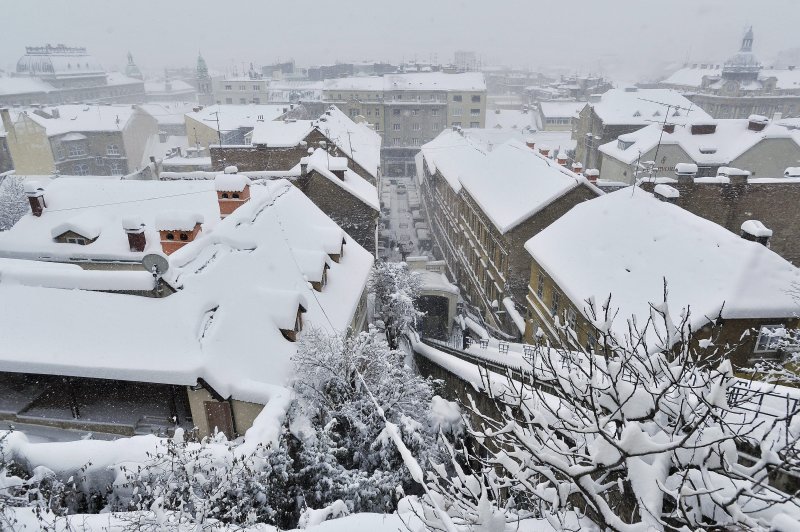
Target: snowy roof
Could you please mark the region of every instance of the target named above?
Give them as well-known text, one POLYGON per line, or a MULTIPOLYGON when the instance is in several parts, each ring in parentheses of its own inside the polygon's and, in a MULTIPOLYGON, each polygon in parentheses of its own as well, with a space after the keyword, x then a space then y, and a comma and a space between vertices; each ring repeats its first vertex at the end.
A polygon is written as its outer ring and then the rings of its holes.
POLYGON ((0 257, 64 260, 68 259, 83 260, 115 260, 139 262, 144 255, 160 250, 159 236, 155 227, 155 216, 166 211, 181 209, 202 215, 205 221, 204 230, 209 231, 220 217, 217 198, 212 181, 166 181, 102 180, 80 177, 54 179, 44 187, 44 195, 47 206, 40 218, 27 214, 8 231, 0 232, 0 257), (127 236, 123 229, 123 221, 135 216, 144 223, 147 244, 143 253, 131 252, 127 236), (86 245, 54 242, 53 233, 72 225, 83 231, 99 232, 98 240, 86 245))
POLYGON ((486 91, 486 84, 483 74, 479 72, 471 72, 450 74, 441 72, 424 73, 387 74, 382 77, 352 77, 324 80, 324 90, 329 91, 339 90, 348 91, 361 91, 372 92, 398 90, 436 90, 459 91, 486 91))
POLYGON ((650 315, 649 302, 662 303, 664 277, 668 284, 670 306, 675 320, 679 311, 691 305, 693 327, 704 324, 704 316, 715 317, 724 303, 723 318, 780 318, 793 316, 799 311, 790 289, 800 278, 800 270, 761 244, 745 240, 716 224, 669 203, 660 201, 639 187, 630 187, 579 204, 527 242, 525 248, 579 309, 584 310, 588 299, 593 299, 599 307, 611 293, 613 309, 618 311, 612 330, 622 337, 627 331, 627 320, 635 315, 642 324, 650 315))
POLYGON ((157 230, 167 230, 190 231, 194 229, 196 225, 203 223, 204 219, 202 215, 196 212, 185 210, 167 210, 161 212, 156 215, 154 225, 157 230))
POLYGON ((0 371, 23 372, 193 385, 201 377, 221 396, 259 403, 268 403, 270 385, 287 383, 297 345, 286 340, 278 329, 292 327, 299 304, 306 309, 303 329, 346 330, 357 308, 373 262, 372 256, 349 237, 298 189, 283 179, 253 186, 253 199, 170 257, 171 267, 164 279, 180 291, 161 299, 125 295, 0 284, 0 337, 0 371), (304 276, 323 261, 328 249, 338 250, 344 237, 347 245, 339 262, 328 261, 327 285, 315 293, 304 276), (91 324, 93 334, 89 334, 75 323, 91 324))
POLYGON ((422 146, 423 161, 431 174, 438 171, 457 194, 461 189, 461 176, 484 158, 488 149, 487 145, 480 140, 462 131, 455 131, 448 128, 431 141, 422 146))
POLYGON ((219 121, 219 130, 224 131, 230 131, 242 128, 253 128, 262 121, 266 122, 271 121, 288 111, 288 105, 260 105, 250 104, 248 105, 214 105, 203 108, 196 112, 187 112, 186 116, 213 128, 217 128, 217 117, 219 121))
POLYGON ((499 109, 495 110, 487 110, 486 115, 486 129, 514 130, 525 131, 537 128, 536 119, 536 113, 532 111, 524 112, 521 110, 504 110, 499 109))
POLYGON ((344 173, 344 180, 339 179, 336 175, 334 175, 328 165, 329 160, 343 159, 346 164, 346 159, 329 157, 325 150, 317 148, 312 155, 301 159, 301 163, 307 163, 309 171, 315 171, 354 196, 375 210, 380 212, 380 205, 376 187, 352 170, 346 169, 344 173))
MULTIPOLYGON (((589 103, 595 112, 606 125, 647 125, 653 120, 663 119, 668 107, 662 104, 676 105, 685 109, 676 110, 679 116, 688 117, 692 119, 711 119, 709 115, 678 92, 670 89, 611 89, 602 95, 599 102, 589 103)), ((673 107, 669 112, 671 117, 675 115, 676 111, 673 107)))
POLYGON ((761 132, 748 129, 749 119, 720 119, 714 121, 716 128, 714 133, 704 134, 692 134, 690 125, 709 122, 694 120, 676 124, 672 134, 662 130, 661 124, 651 124, 639 130, 618 138, 633 144, 622 150, 617 140, 601 145, 599 149, 603 153, 628 164, 633 163, 641 154, 645 154, 656 147, 660 141, 662 145, 678 145, 697 164, 725 164, 734 160, 764 139, 773 138, 791 139, 800 147, 800 139, 785 127, 770 123, 761 132))
POLYGON ((187 82, 178 79, 166 81, 165 80, 151 81, 146 81, 144 84, 145 92, 152 95, 164 94, 165 95, 179 93, 183 93, 190 94, 195 92, 195 88, 187 82))
POLYGON ((563 101, 543 101, 538 104, 542 115, 546 117, 573 118, 577 117, 579 114, 587 104, 587 102, 563 101))
POLYGON ((198 104, 190 102, 152 102, 138 105, 141 109, 156 119, 159 125, 185 125, 184 114, 193 112, 193 110, 198 104))
POLYGON ((52 136, 77 132, 89 132, 120 131, 124 129, 137 110, 130 105, 60 105, 45 108, 44 112, 52 116, 54 110, 58 110, 58 117, 48 118, 32 112, 26 113, 29 118, 46 129, 47 136, 52 136))
POLYGON ((462 184, 501 233, 505 233, 518 225, 555 200, 581 184, 591 187, 586 179, 560 166, 519 142, 513 140, 493 149, 479 162, 464 172, 460 178, 462 184))
POLYGON ((376 178, 380 164, 381 135, 376 132, 363 123, 356 123, 335 106, 330 106, 316 122, 316 127, 329 139, 336 144, 338 148, 362 167, 372 176, 376 178))
MULTIPOLYGON (((703 69, 701 64, 698 68, 686 67, 678 70, 660 83, 683 87, 692 88, 701 88, 704 75, 710 78, 720 78, 722 74, 722 65, 707 65, 703 69)), ((764 80, 772 77, 776 78, 776 88, 780 90, 793 90, 800 91, 800 70, 796 69, 792 70, 786 69, 761 69, 758 75, 759 80, 764 80)))
POLYGON ((94 290, 119 291, 123 290, 148 291, 153 289, 155 282, 151 273, 143 270, 135 271, 115 271, 83 269, 79 265, 62 263, 12 259, 0 259, 0 284, 55 288, 75 290, 94 290))
POLYGON ((266 121, 255 124, 251 139, 251 143, 255 145, 263 145, 269 147, 290 147, 297 146, 313 129, 313 120, 275 120, 273 121, 266 121))
POLYGON ((0 95, 4 96, 9 95, 33 93, 48 93, 57 89, 50 84, 35 78, 21 77, 0 77, 0 95))
POLYGON ((140 84, 144 83, 140 79, 129 77, 119 72, 110 72, 106 74, 106 79, 107 85, 112 86, 119 85, 140 84))

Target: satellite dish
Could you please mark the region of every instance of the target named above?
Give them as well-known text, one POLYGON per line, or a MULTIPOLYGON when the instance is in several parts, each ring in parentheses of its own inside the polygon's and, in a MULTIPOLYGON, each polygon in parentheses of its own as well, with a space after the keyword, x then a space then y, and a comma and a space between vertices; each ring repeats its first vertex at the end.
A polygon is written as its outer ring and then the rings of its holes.
POLYGON ((142 258, 142 264, 147 271, 160 275, 164 274, 169 268, 169 263, 166 257, 160 254, 148 254, 142 258))

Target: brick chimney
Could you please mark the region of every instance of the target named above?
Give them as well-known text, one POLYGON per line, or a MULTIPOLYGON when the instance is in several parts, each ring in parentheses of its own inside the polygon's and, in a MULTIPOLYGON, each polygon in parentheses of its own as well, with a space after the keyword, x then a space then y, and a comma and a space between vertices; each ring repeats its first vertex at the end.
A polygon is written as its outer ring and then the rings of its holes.
POLYGON ((572 171, 577 174, 581 174, 583 171, 583 167, 582 163, 578 162, 574 162, 571 166, 572 171))
POLYGON ((727 177, 731 185, 745 185, 748 183, 749 171, 731 167, 719 167, 717 176, 727 177))
POLYGON ((26 182, 24 186, 24 190, 29 202, 33 216, 40 217, 46 207, 44 195, 44 189, 36 182, 26 182))
POLYGON ((675 128, 675 124, 669 123, 664 123, 662 127, 663 131, 670 134, 674 133, 675 128))
POLYGON ((697 165, 692 163, 678 163, 675 167, 675 173, 678 183, 683 184, 690 184, 694 183, 694 180, 698 171, 697 165))
POLYGON ((746 240, 757 242, 769 248, 769 240, 774 232, 765 226, 758 220, 746 220, 741 227, 741 237, 746 240))
POLYGON ((539 151, 542 156, 548 157, 550 152, 550 147, 546 145, 543 145, 539 147, 539 151))
POLYGON ((181 211, 173 211, 159 214, 156 219, 156 228, 159 232, 162 251, 168 255, 178 250, 190 242, 194 241, 201 230, 201 225, 203 222, 203 217, 196 213, 181 211))
POLYGON ((131 252, 143 252, 146 246, 145 224, 139 217, 126 217, 122 219, 122 226, 127 235, 129 244, 129 248, 131 252))
POLYGON ((561 166, 566 167, 568 158, 567 157, 566 153, 562 152, 559 152, 556 157, 556 162, 561 166))
POLYGON ((699 135, 714 134, 716 130, 716 122, 697 122, 692 124, 690 130, 692 135, 699 135))
POLYGON ((748 130, 758 132, 763 131, 768 124, 769 120, 766 116, 758 115, 753 114, 748 117, 748 130))
POLYGON ((250 200, 250 179, 246 176, 237 174, 236 167, 227 167, 224 174, 218 174, 215 179, 215 187, 219 205, 220 215, 223 219, 235 211, 238 207, 250 200))
POLYGON ((599 177, 599 171, 600 170, 591 168, 592 169, 587 169, 584 173, 584 175, 591 183, 596 184, 597 181, 599 177))

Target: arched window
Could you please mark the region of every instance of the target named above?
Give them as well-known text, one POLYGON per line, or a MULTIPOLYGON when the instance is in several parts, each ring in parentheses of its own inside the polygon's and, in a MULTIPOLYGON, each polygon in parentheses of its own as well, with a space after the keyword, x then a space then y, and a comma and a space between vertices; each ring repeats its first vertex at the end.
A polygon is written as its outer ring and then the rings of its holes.
POLYGON ((235 199, 239 199, 240 196, 239 193, 233 193, 232 196, 235 199))
POLYGON ((221 195, 221 196, 223 199, 227 199, 229 196, 227 192, 223 192, 221 195))

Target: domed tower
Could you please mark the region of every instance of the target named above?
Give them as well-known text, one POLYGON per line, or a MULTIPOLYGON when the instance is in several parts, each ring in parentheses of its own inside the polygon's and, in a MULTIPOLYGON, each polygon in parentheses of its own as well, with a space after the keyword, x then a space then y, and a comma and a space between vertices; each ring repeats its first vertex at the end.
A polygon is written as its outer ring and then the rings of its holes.
POLYGON ((143 76, 137 65, 134 62, 133 56, 129 50, 127 57, 127 64, 125 70, 125 76, 129 77, 142 80, 143 76))
POLYGON ((758 80, 758 75, 762 67, 752 51, 753 42, 754 41, 752 25, 744 34, 739 51, 725 62, 722 72, 723 79, 741 81, 741 82, 754 81, 758 80))
POLYGON ((199 103, 203 105, 212 105, 214 102, 212 91, 212 85, 211 80, 206 63, 201 54, 198 55, 196 70, 196 83, 199 103))

